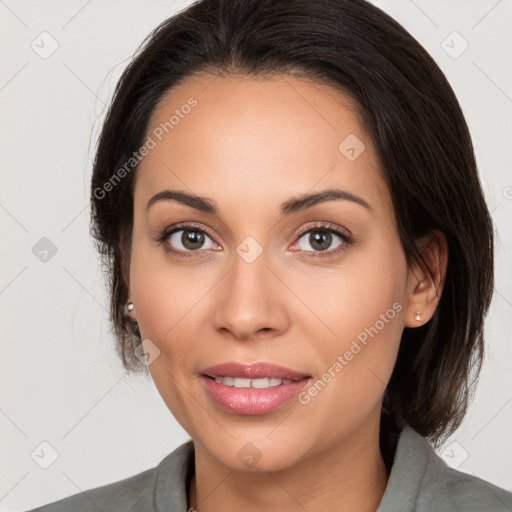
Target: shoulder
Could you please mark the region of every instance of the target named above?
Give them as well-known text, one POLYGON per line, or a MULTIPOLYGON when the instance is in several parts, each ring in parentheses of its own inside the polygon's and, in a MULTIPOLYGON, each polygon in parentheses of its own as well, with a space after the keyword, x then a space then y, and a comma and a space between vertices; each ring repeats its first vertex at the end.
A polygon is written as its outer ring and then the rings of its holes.
POLYGON ((28 512, 62 512, 66 511, 85 512, 102 510, 119 511, 123 510, 128 511, 141 502, 147 501, 150 497, 148 495, 154 485, 156 474, 156 468, 152 468, 131 477, 115 482, 81 492, 55 502, 34 509, 28 512))
POLYGON ((427 482, 418 502, 418 510, 458 511, 471 512, 491 511, 496 512, 512 512, 512 493, 475 476, 448 467, 442 459, 434 453, 436 472, 432 474, 431 481, 427 482))
POLYGON ((158 502, 176 498, 183 499, 187 474, 190 465, 193 461, 193 445, 191 440, 181 445, 163 459, 157 466, 127 478, 105 485, 87 490, 31 510, 26 512, 97 512, 101 510, 112 512, 127 512, 143 510, 149 512, 159 510, 158 502))
POLYGON ((401 434, 394 463, 391 477, 395 477, 394 484, 396 489, 400 486, 407 485, 409 489, 409 495, 410 509, 419 512, 430 512, 434 510, 438 512, 480 512, 484 511, 497 512, 512 512, 512 493, 477 477, 449 467, 445 462, 435 451, 428 441, 408 426, 401 434))

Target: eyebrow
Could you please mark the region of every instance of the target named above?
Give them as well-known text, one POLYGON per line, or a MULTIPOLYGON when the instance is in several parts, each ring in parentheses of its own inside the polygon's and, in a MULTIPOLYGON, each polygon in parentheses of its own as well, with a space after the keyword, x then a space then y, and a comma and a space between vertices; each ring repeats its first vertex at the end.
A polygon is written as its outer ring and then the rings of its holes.
MULTIPOLYGON (((363 199, 349 192, 339 189, 328 189, 315 193, 299 195, 288 200, 281 204, 280 211, 281 216, 289 215, 312 207, 318 204, 334 200, 346 200, 358 204, 373 213, 373 208, 363 199)), ((208 213, 219 216, 220 210, 214 200, 210 198, 173 190, 164 190, 151 197, 145 208, 146 211, 157 202, 165 200, 174 200, 202 212, 208 213)))

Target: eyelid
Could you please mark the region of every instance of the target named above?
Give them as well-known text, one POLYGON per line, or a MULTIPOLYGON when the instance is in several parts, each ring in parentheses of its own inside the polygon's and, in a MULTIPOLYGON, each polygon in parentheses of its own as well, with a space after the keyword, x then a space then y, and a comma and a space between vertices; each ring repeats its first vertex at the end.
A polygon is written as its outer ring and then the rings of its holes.
POLYGON ((180 230, 192 228, 202 232, 205 232, 210 238, 214 239, 215 237, 208 227, 201 224, 191 221, 193 222, 183 222, 176 224, 172 226, 167 230, 165 230, 168 236, 173 233, 180 230))
POLYGON ((352 239, 352 235, 348 229, 342 227, 327 221, 317 221, 305 228, 302 228, 295 233, 295 237, 299 238, 310 231, 323 229, 327 231, 333 231, 338 232, 345 237, 350 240, 352 239))

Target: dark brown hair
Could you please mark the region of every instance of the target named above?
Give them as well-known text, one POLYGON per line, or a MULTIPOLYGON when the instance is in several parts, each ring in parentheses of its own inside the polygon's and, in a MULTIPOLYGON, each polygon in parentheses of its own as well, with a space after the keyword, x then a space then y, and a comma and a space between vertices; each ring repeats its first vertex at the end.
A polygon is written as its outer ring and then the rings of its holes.
POLYGON ((418 249, 418 239, 436 229, 443 231, 448 242, 449 260, 443 292, 434 316, 422 327, 404 329, 397 361, 384 398, 384 409, 391 412, 400 428, 407 424, 436 443, 453 432, 463 419, 483 358, 483 325, 493 292, 493 226, 481 189, 470 134, 457 99, 446 78, 429 54, 405 29, 384 12, 363 0, 200 0, 166 20, 147 37, 118 82, 98 142, 93 171, 91 191, 92 214, 91 230, 109 277, 111 318, 118 351, 127 371, 147 370, 133 353, 141 341, 137 324, 125 315, 124 308, 128 298, 128 274, 133 216, 133 187, 137 164, 126 172, 126 164, 144 142, 151 115, 167 91, 190 76, 203 72, 227 76, 235 73, 258 77, 287 74, 313 79, 336 88, 354 100, 361 119, 375 149, 393 201, 401 242, 409 265, 414 261, 429 270, 418 249), (115 173, 124 166, 125 173, 115 173))

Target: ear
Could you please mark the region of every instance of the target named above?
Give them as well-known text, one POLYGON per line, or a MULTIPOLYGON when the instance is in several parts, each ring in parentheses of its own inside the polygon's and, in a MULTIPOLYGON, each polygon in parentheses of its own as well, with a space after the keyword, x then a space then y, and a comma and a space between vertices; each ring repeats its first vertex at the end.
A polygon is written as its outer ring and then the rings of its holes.
POLYGON ((448 245, 444 233, 438 230, 434 230, 423 238, 419 243, 420 250, 430 270, 421 268, 419 264, 415 264, 408 272, 407 297, 404 327, 419 327, 429 321, 434 314, 440 299, 445 281, 448 258, 448 245))

